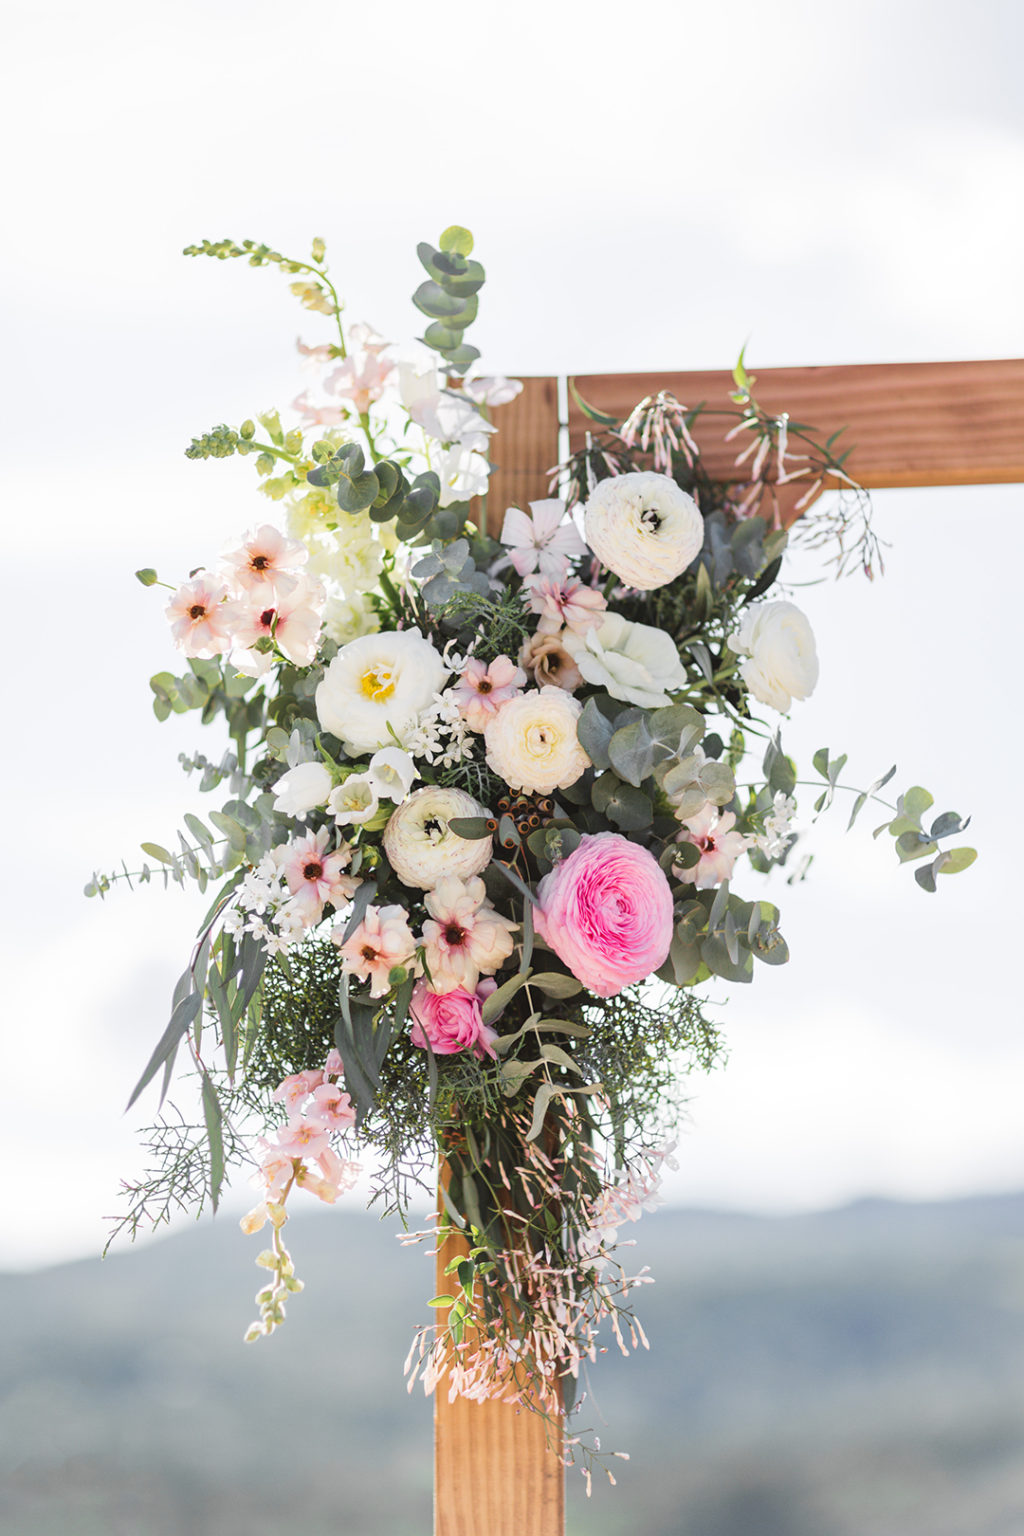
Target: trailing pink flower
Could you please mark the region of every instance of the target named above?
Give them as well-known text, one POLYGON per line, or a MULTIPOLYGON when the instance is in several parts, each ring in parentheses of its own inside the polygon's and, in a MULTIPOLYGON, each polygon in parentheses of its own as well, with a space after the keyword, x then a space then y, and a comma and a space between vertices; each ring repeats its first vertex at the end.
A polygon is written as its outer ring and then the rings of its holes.
POLYGON ((350 1095, 337 1084, 326 1083, 314 1088, 312 1095, 312 1101, 307 1110, 308 1117, 331 1131, 343 1131, 351 1128, 355 1122, 355 1112, 352 1105, 350 1095))
POLYGON ((315 1089, 319 1088, 324 1083, 324 1073, 320 1070, 310 1069, 286 1077, 273 1092, 272 1099, 276 1102, 283 1102, 289 1115, 293 1115, 298 1111, 315 1089))
POLYGON ((537 933, 589 990, 601 997, 611 996, 656 971, 667 958, 673 934, 673 901, 668 881, 654 857, 645 849, 615 832, 584 836, 576 849, 539 882, 534 919, 537 933))
POLYGON ((210 573, 203 571, 180 587, 165 609, 165 614, 170 622, 174 644, 187 656, 199 659, 208 659, 224 653, 233 645, 233 628, 238 616, 237 605, 229 601, 226 585, 210 573))
POLYGON ((411 1026, 410 1037, 413 1044, 423 1049, 429 1047, 438 1055, 454 1054, 469 1050, 480 1057, 495 1057, 493 1045, 498 1036, 494 1030, 483 1024, 480 997, 460 986, 446 992, 434 992, 421 980, 414 988, 410 1005, 411 1026))
POLYGON ((488 665, 474 658, 468 660, 451 694, 460 714, 472 730, 482 733, 489 719, 509 700, 521 692, 527 683, 526 672, 507 656, 501 655, 488 665))
POLYGON ((371 997, 383 997, 391 990, 390 973, 396 967, 411 968, 415 955, 416 943, 409 926, 407 913, 402 906, 392 905, 380 908, 369 906, 361 922, 347 940, 342 941, 343 928, 336 928, 332 937, 339 944, 344 972, 363 981, 369 980, 371 997))
POLYGON ((601 624, 608 603, 602 593, 580 581, 570 578, 560 581, 539 575, 525 578, 524 587, 529 589, 529 606, 540 618, 537 628, 537 634, 555 634, 564 627, 580 635, 601 624))

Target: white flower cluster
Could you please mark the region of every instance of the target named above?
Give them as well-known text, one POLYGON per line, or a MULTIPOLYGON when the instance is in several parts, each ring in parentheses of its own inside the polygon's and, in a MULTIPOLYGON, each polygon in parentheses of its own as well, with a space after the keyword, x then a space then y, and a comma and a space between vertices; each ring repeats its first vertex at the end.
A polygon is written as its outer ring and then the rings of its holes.
POLYGON ((422 759, 433 766, 448 769, 474 757, 473 736, 456 703, 450 694, 435 693, 431 704, 421 711, 414 724, 402 734, 402 746, 414 758, 422 759))
POLYGON ((779 858, 785 851, 792 837, 792 823, 797 811, 797 805, 795 799, 780 791, 774 795, 773 808, 765 816, 763 822, 763 830, 753 838, 753 844, 769 859, 779 858))
POLYGON ((233 904, 224 914, 223 927, 226 934, 237 937, 248 934, 258 939, 270 957, 280 953, 304 933, 305 925, 295 912, 288 910, 290 892, 282 872, 269 852, 247 873, 238 890, 233 904))

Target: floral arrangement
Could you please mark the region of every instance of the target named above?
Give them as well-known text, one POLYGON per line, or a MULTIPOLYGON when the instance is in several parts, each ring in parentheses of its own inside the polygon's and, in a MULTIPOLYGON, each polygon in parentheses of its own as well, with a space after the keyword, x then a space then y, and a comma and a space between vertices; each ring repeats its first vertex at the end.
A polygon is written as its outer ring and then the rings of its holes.
MULTIPOLYGON (((646 1342, 630 1301, 647 1276, 629 1274, 617 1245, 620 1229, 656 1203, 688 1072, 714 1063, 722 1040, 700 989, 712 978, 740 984, 789 957, 764 877, 788 866, 796 841, 798 769, 782 748, 779 718, 814 692, 819 666, 809 621, 778 587, 787 540, 778 495, 794 483, 808 505, 826 475, 846 488, 836 507, 805 516, 798 533, 871 574, 878 555, 866 501, 828 440, 760 409, 742 358, 725 418, 749 477, 735 486, 710 481, 692 433, 699 414, 666 394, 643 400, 623 423, 596 414, 585 447, 554 471, 550 497, 521 508, 487 506, 494 409, 514 400, 521 385, 476 371, 478 352, 465 341, 485 278, 468 232, 456 226, 417 251, 426 275, 413 300, 429 322, 419 343, 397 350, 364 324, 347 324, 318 239, 307 262, 250 242, 204 242, 185 253, 281 268, 302 304, 328 321, 328 339, 298 347, 316 377, 287 428, 275 411, 195 438, 189 458, 250 457, 275 509, 171 590, 165 613, 185 669, 152 678, 153 711, 225 720, 231 748, 219 759, 182 759, 205 792, 228 788, 221 809, 186 818, 177 851, 147 842, 138 876, 217 887, 163 1031, 130 1100, 163 1077, 150 1177, 128 1188, 127 1229, 218 1201, 230 1167, 254 1168, 260 1198, 241 1226, 271 1233, 251 1339, 271 1333, 300 1287, 282 1235, 296 1190, 331 1203, 363 1177, 371 1199, 404 1217, 415 1188, 444 1172, 433 1237, 466 1239, 430 1325, 416 1335, 407 1369, 429 1389, 524 1404, 561 1424, 606 1323, 623 1349, 646 1342), (201 1114, 162 1107, 183 1050, 201 1114)), ((887 808, 883 825, 925 889, 972 862, 972 849, 944 846, 964 825, 915 786, 887 808)), ((815 755, 817 813, 836 795, 846 757, 815 755)), ((855 793, 850 822, 895 774, 855 793)), ((94 876, 87 893, 104 893, 118 876, 94 876)))

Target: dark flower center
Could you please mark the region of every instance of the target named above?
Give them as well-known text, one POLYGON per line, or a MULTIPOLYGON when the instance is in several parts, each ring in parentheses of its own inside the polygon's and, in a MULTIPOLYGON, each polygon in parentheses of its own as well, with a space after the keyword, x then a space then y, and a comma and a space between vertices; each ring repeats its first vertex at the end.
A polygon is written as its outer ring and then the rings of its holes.
POLYGON ((194 621, 200 620, 206 615, 207 611, 205 605, 199 604, 195 604, 190 608, 189 613, 190 618, 194 621))
POLYGON ((645 524, 653 533, 657 533, 662 525, 663 519, 655 508, 650 507, 644 509, 641 515, 641 522, 645 524))
POLYGON ((322 863, 313 861, 304 866, 303 874, 305 879, 310 880, 315 880, 320 879, 323 875, 323 867, 322 863))
POLYGON ((455 924, 450 924, 446 927, 444 936, 447 944, 454 947, 462 944, 465 939, 465 930, 455 924))
POLYGON ((372 962, 377 958, 377 952, 371 945, 364 945, 361 951, 361 956, 366 960, 372 962))
POLYGON ((478 683, 478 692, 485 694, 491 692, 493 687, 492 683, 485 677, 478 683))
POLYGON ((262 554, 257 554, 252 558, 251 565, 254 570, 262 571, 268 568, 271 562, 267 556, 262 554))
POLYGON ((276 614, 276 609, 269 608, 261 613, 260 618, 261 626, 268 629, 272 627, 276 614))

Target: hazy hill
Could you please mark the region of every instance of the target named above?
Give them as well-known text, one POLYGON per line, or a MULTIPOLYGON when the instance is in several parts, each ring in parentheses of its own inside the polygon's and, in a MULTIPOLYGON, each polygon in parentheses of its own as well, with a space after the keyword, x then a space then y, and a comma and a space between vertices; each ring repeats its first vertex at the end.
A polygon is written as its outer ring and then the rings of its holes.
MULTIPOLYGON (((630 1450, 616 1490, 599 1489, 588 1505, 570 1473, 572 1536, 994 1536, 1024 1534, 1024 1195, 932 1205, 872 1202, 813 1217, 772 1219, 666 1210, 637 1226, 636 1262, 650 1264, 658 1280, 639 1297, 653 1352, 624 1361, 610 1352, 598 1366, 584 1418, 598 1423, 605 1446, 630 1450)), ((278 1337, 247 1347, 240 1342, 260 1275, 251 1262, 260 1245, 226 1219, 154 1246, 27 1275, 0 1276, 4 1339, 0 1377, 0 1530, 7 1536, 264 1536, 292 1529, 304 1536, 428 1536, 431 1526, 430 1411, 421 1394, 405 1395, 400 1366, 432 1283, 430 1261, 367 1216, 329 1212, 290 1223, 291 1247, 307 1287, 278 1337)))

